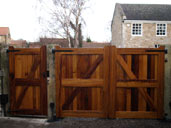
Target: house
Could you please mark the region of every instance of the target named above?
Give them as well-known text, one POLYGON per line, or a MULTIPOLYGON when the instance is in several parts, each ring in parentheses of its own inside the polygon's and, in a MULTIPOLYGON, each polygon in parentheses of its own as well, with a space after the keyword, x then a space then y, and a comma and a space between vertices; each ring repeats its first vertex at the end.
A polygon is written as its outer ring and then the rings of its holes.
POLYGON ((116 3, 115 8, 113 16, 111 28, 112 36, 112 45, 116 45, 118 47, 154 47, 155 45, 162 44, 171 44, 171 5, 148 4, 122 4, 116 3))
POLYGON ((0 27, 0 43, 2 43, 9 44, 9 43, 11 40, 10 32, 9 27, 0 27))
POLYGON ((11 40, 9 44, 10 45, 18 48, 21 47, 22 48, 23 47, 27 47, 27 43, 26 40, 11 40))

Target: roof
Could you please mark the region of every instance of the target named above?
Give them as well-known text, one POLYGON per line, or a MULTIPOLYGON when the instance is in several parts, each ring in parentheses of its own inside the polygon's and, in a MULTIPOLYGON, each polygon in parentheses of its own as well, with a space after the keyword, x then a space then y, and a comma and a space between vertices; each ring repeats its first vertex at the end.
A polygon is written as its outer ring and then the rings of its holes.
POLYGON ((10 27, 0 27, 0 35, 8 35, 10 33, 9 28, 10 27))
POLYGON ((123 11, 126 17, 126 20, 146 20, 163 21, 171 21, 171 5, 154 4, 120 4, 123 11))

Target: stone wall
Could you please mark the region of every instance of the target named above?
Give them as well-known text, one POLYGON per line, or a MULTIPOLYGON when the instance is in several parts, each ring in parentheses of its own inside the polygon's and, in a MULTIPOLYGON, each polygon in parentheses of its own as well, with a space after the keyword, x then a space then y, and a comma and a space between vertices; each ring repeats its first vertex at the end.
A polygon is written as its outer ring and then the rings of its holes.
MULTIPOLYGON (((48 89, 47 87, 48 91, 47 89, 48 95, 48 118, 50 121, 53 117, 52 116, 52 112, 50 107, 50 103, 54 103, 55 107, 54 105, 55 109, 54 107, 54 113, 55 115, 56 101, 56 86, 55 82, 56 84, 55 77, 55 69, 54 71, 55 67, 55 56, 56 55, 52 54, 52 49, 56 46, 54 45, 47 45, 47 71, 49 71, 48 86, 47 85, 48 89)), ((54 114, 53 116, 55 116, 54 114)))
POLYGON ((165 118, 167 119, 171 119, 171 80, 170 82, 171 78, 171 45, 165 45, 165 49, 169 50, 168 51, 168 54, 165 54, 165 58, 167 61, 165 63, 165 82, 164 97, 164 104, 165 118))
MULTIPOLYGON (((0 44, 0 55, 1 53, 0 58, 0 68, 3 73, 3 94, 9 94, 10 96, 9 89, 9 72, 8 63, 9 65, 8 60, 8 54, 6 52, 7 48, 8 50, 8 45, 4 44, 0 44)), ((2 91, 1 88, 2 82, 0 77, 0 95, 2 91)), ((6 110, 9 110, 9 102, 6 106, 6 110)), ((3 112, 1 112, 1 114, 2 116, 3 114, 3 112)), ((0 111, 3 111, 2 110, 1 108, 0 111)))
POLYGON ((112 45, 114 45, 118 47, 123 47, 122 40, 122 20, 123 16, 122 18, 122 12, 120 6, 121 5, 116 4, 115 9, 116 7, 114 14, 114 16, 112 16, 116 18, 113 18, 112 25, 111 27, 112 27, 111 29, 112 33, 112 37, 111 35, 112 39, 112 45))
POLYGON ((155 23, 151 24, 153 23, 144 23, 143 25, 142 36, 132 36, 131 33, 131 23, 123 23, 123 45, 124 43, 123 47, 134 48, 140 48, 144 47, 147 48, 154 47, 156 43, 157 44, 163 45, 166 44, 171 44, 171 24, 167 24, 167 36, 156 36, 156 25, 155 23))

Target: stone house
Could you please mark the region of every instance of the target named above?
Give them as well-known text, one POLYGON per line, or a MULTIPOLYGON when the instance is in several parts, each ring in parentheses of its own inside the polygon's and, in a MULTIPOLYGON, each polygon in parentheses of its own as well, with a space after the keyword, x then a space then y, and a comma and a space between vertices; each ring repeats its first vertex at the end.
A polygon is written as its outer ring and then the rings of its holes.
POLYGON ((9 44, 11 40, 11 37, 9 27, 0 27, 0 43, 2 43, 9 44))
POLYGON ((155 47, 155 45, 162 44, 171 44, 171 5, 143 4, 122 4, 116 3, 115 8, 113 16, 111 28, 112 34, 112 45, 116 45, 118 47, 155 47))

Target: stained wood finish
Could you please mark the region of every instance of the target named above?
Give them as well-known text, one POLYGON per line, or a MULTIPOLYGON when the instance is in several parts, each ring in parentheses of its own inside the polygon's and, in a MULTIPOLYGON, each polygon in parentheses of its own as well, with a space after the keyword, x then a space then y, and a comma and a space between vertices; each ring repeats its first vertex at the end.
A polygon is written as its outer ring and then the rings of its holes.
POLYGON ((10 81, 10 105, 11 113, 14 115, 22 115, 20 114, 27 115, 47 115, 47 90, 46 85, 47 87, 46 78, 46 48, 47 47, 43 46, 39 49, 39 48, 34 49, 28 48, 17 48, 9 47, 9 50, 19 50, 16 52, 9 52, 9 71, 10 77, 9 75, 10 81))
POLYGON ((59 117, 71 116, 82 117, 94 117, 117 118, 163 118, 163 90, 164 80, 163 82, 164 74, 164 53, 160 52, 156 52, 156 50, 164 50, 164 47, 147 49, 143 48, 117 48, 113 46, 108 47, 95 49, 94 48, 90 49, 74 49, 76 48, 68 49, 64 48, 56 47, 56 50, 61 50, 62 52, 57 52, 55 53, 56 71, 56 116, 59 117), (63 52, 63 50, 70 50, 70 52, 63 52), (149 53, 148 50, 152 50, 149 53))
POLYGON ((119 65, 117 69, 117 76, 116 89, 117 96, 115 97, 119 97, 115 104, 116 104, 116 108, 118 108, 115 113, 116 113, 115 117, 118 118, 163 118, 163 88, 164 84, 163 80, 164 76, 163 74, 164 64, 164 53, 162 52, 155 52, 157 51, 152 52, 154 50, 164 50, 164 47, 161 47, 157 49, 151 48, 153 49, 147 49, 141 48, 143 49, 123 48, 118 48, 116 53, 117 57, 117 64, 119 65), (120 66, 123 70, 118 70, 120 66), (151 52, 146 52, 148 51, 146 50, 151 50, 151 52), (126 96, 126 101, 125 99, 126 96))
MULTIPOLYGON (((93 117, 107 117, 108 115, 108 97, 109 75, 109 66, 108 68, 109 60, 109 46, 107 49, 107 47, 103 49, 102 48, 96 49, 69 49, 74 51, 72 52, 56 52, 55 54, 56 70, 56 93, 57 91, 56 97, 57 101, 56 110, 56 116, 59 117, 69 116, 88 117, 91 115, 93 117), (89 114, 86 113, 88 112, 89 114)), ((56 50, 62 50, 60 51, 67 50, 67 49, 56 47, 56 50)))

